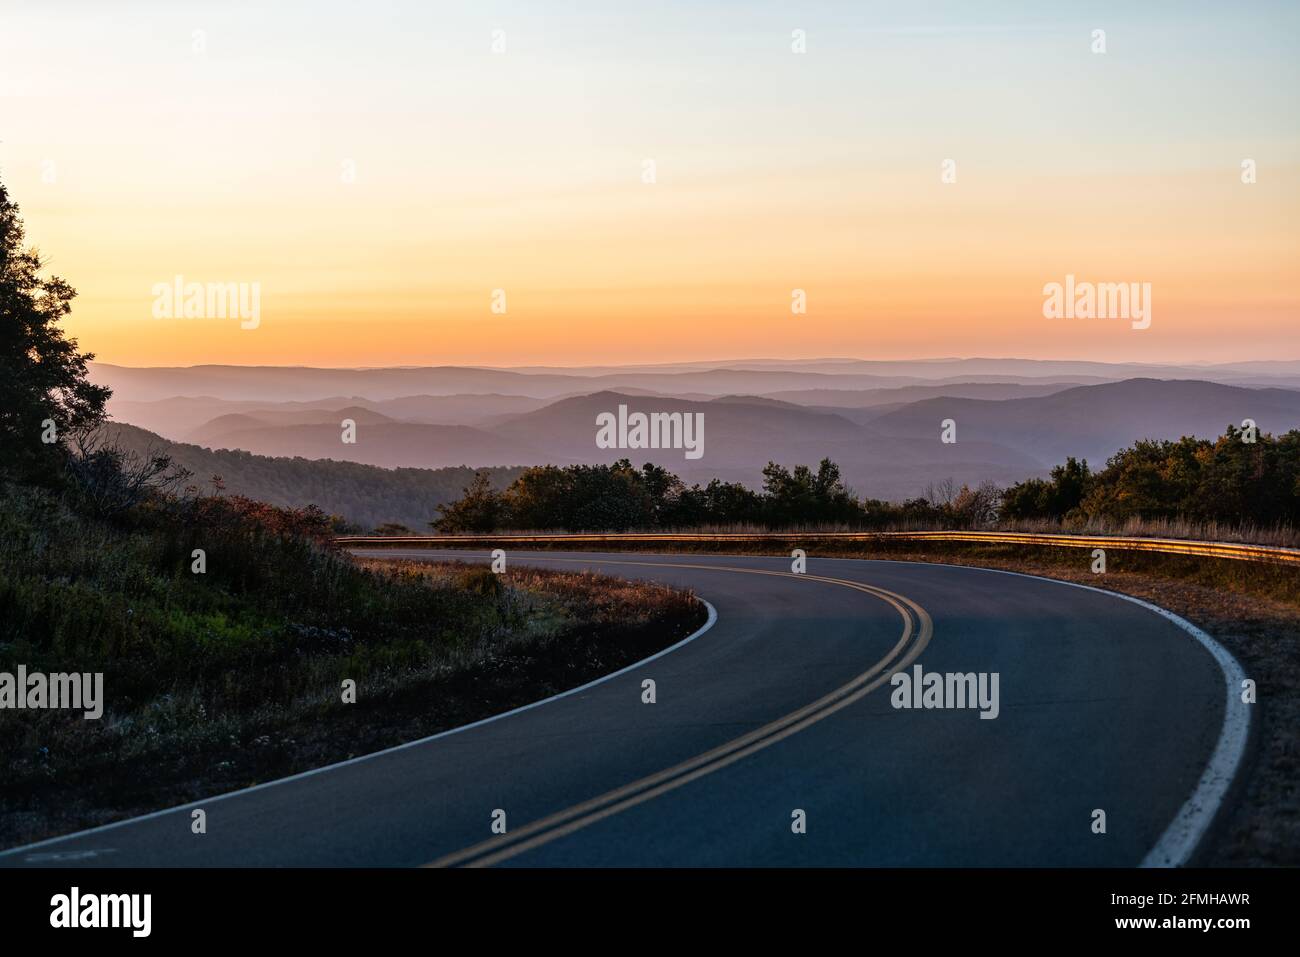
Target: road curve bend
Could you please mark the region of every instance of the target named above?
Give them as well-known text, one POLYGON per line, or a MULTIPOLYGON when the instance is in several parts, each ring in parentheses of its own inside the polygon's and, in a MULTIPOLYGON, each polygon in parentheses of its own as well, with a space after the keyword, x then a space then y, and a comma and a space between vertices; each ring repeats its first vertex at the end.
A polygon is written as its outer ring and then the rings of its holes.
MULTIPOLYGON (((1125 866, 1184 864, 1191 860, 1241 764, 1249 718, 1236 696, 1241 668, 1207 636, 1156 607, 1097 589, 978 568, 873 560, 809 559, 806 574, 791 574, 789 559, 751 556, 539 553, 511 552, 509 562, 591 570, 692 588, 710 603, 710 625, 658 655, 576 690, 491 719, 364 757, 154 814, 0 853, 0 866, 819 866, 1125 866), (985 701, 965 701, 935 692, 940 707, 898 707, 905 697, 891 677, 896 674, 984 675, 985 701), (190 833, 190 811, 206 810, 207 834, 190 833)), ((487 551, 356 550, 367 557, 483 560, 487 551)))

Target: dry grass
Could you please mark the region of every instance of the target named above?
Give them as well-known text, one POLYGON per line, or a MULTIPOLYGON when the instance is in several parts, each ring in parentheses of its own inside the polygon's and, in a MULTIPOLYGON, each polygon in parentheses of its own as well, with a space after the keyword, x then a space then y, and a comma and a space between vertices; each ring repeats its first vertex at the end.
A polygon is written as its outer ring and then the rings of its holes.
POLYGON ((1184 519, 1144 519, 1132 518, 1124 521, 1101 519, 1093 519, 1085 522, 1064 524, 1059 522, 1035 521, 1001 522, 995 528, 1002 530, 1058 534, 1063 533, 1182 539, 1211 542, 1228 542, 1286 547, 1300 547, 1300 531, 1290 526, 1259 527, 1255 526, 1239 526, 1216 522, 1195 523, 1184 519))
POLYGON ((357 683, 357 703, 343 705, 334 661, 324 668, 309 655, 298 657, 301 693, 284 700, 241 701, 215 712, 196 699, 183 707, 171 699, 132 716, 108 714, 98 723, 52 711, 5 711, 3 732, 11 744, 0 774, 0 847, 21 844, 225 792, 388 747, 486 717, 574 687, 654 653, 700 627, 707 612, 688 592, 588 573, 519 569, 497 576, 478 564, 362 563, 364 570, 402 582, 422 581, 439 594, 461 594, 488 609, 461 642, 426 647, 417 659, 403 646, 385 667, 372 667, 357 683))

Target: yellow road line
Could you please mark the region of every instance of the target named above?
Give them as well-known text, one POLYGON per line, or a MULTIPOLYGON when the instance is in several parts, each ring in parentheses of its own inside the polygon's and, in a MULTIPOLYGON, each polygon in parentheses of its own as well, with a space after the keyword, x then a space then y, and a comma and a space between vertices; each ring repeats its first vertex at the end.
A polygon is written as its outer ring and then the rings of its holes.
MULTIPOLYGON (((660 563, 610 560, 597 563, 701 569, 794 578, 837 585, 861 591, 886 601, 898 611, 904 622, 902 636, 884 658, 843 685, 811 703, 765 725, 684 762, 535 821, 516 830, 444 856, 425 866, 442 867, 462 864, 473 867, 490 866, 550 842, 721 769, 806 728, 857 701, 888 680, 893 673, 910 665, 927 645, 934 629, 929 614, 912 599, 884 589, 848 580, 757 569, 680 563, 660 563)), ((592 560, 556 558, 540 560, 593 564, 592 560)))

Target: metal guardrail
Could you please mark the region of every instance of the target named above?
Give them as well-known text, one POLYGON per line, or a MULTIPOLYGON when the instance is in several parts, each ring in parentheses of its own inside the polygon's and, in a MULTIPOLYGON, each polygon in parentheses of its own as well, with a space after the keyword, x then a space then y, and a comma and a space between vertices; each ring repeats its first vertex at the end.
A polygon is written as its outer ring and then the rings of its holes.
POLYGON ((645 544, 683 542, 755 543, 767 541, 927 541, 1031 545, 1094 549, 1098 548, 1300 565, 1300 548, 1157 538, 1004 532, 956 531, 904 531, 900 532, 842 532, 666 533, 541 533, 535 534, 406 536, 342 536, 335 539, 339 544, 352 547, 371 546, 422 546, 426 547, 487 546, 542 544, 645 544))

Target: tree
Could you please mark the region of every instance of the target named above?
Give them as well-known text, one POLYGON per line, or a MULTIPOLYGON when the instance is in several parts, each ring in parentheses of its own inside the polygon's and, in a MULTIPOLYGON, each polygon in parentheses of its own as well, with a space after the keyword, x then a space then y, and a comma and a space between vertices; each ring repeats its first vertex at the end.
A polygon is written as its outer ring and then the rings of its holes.
POLYGON ((509 506, 513 527, 527 529, 554 529, 571 527, 569 513, 576 500, 575 491, 574 469, 548 465, 527 468, 508 486, 509 506))
POLYGON ((75 290, 57 276, 41 277, 44 264, 37 250, 24 248, 25 231, 17 206, 10 199, 6 188, 0 183, 0 452, 0 466, 21 478, 49 480, 56 476, 66 453, 64 441, 80 430, 92 429, 103 421, 110 390, 88 381, 87 364, 94 354, 78 352, 77 340, 68 338, 57 324, 70 312, 75 290))
POLYGON ((1055 466, 1051 471, 1049 480, 1034 478, 1016 484, 1005 490, 1002 497, 1002 515, 1009 519, 1045 519, 1062 520, 1080 508, 1092 485, 1093 476, 1086 461, 1069 457, 1065 464, 1055 466))
POLYGON ((572 472, 576 482, 574 500, 571 504, 566 527, 576 530, 605 531, 621 531, 652 526, 654 521, 654 503, 644 484, 642 474, 626 459, 621 459, 611 465, 583 466, 573 467, 572 472))
POLYGON ((655 527, 663 527, 672 523, 679 518, 682 512, 682 499, 687 490, 681 479, 664 467, 646 462, 642 467, 640 475, 640 485, 649 499, 651 513, 650 524, 655 527))
POLYGON ((79 510, 99 518, 113 518, 135 507, 154 494, 169 495, 186 482, 193 474, 172 462, 170 455, 151 449, 142 454, 125 446, 118 438, 108 434, 108 428, 102 427, 76 429, 69 440, 70 448, 65 459, 65 474, 68 480, 68 498, 79 510))
POLYGON ((998 516, 998 508, 1002 493, 1000 489, 991 482, 985 481, 973 489, 963 484, 949 506, 953 524, 966 528, 976 528, 994 523, 998 516))
POLYGON ((950 476, 937 483, 929 483, 925 489, 922 497, 934 508, 946 510, 950 507, 958 492, 954 478, 950 476))
POLYGON ((504 503, 501 495, 492 488, 490 473, 486 470, 479 470, 474 475, 468 487, 464 489, 462 498, 457 501, 436 506, 440 517, 429 524, 436 530, 447 533, 478 532, 491 532, 498 528, 505 515, 504 503))
POLYGON ((838 466, 825 457, 819 464, 816 473, 806 465, 798 465, 791 471, 772 461, 763 468, 764 486, 769 523, 776 526, 799 524, 816 524, 842 522, 851 523, 860 520, 862 513, 852 493, 842 482, 838 466))

